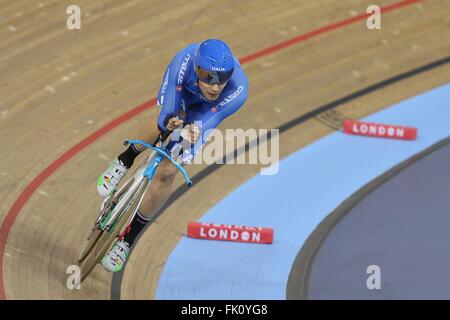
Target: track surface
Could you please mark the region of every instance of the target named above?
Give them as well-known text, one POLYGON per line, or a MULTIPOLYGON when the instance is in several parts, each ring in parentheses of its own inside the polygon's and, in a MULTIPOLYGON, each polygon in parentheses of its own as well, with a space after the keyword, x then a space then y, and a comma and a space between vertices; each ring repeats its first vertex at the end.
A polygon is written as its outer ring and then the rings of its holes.
MULTIPOLYGON (((162 2, 157 5, 144 1, 86 1, 77 2, 83 13, 82 31, 69 31, 65 27, 67 1, 45 1, 31 5, 26 1, 6 1, 0 12, 0 70, 0 130, 2 153, 0 161, 0 219, 1 223, 0 248, 2 254, 1 297, 11 299, 51 299, 74 298, 108 299, 111 294, 111 275, 97 268, 80 291, 65 288, 67 266, 74 263, 87 225, 95 216, 99 201, 95 188, 96 178, 110 160, 122 150, 121 141, 134 135, 157 112, 143 105, 144 112, 92 140, 90 144, 67 159, 31 193, 24 195, 24 190, 52 163, 68 150, 113 120, 153 97, 158 89, 163 71, 173 54, 187 44, 212 36, 222 38, 229 42, 238 57, 250 57, 254 53, 311 31, 364 13, 370 1, 316 1, 311 3, 290 1, 276 2, 241 1, 221 2, 198 1, 194 4, 182 2, 162 2), (21 195, 27 199, 14 218, 9 213, 21 195)), ((367 31, 364 20, 283 49, 249 63, 244 67, 250 82, 250 99, 240 114, 226 120, 220 128, 276 128, 331 101, 394 76, 448 56, 450 52, 450 44, 442 40, 450 37, 448 1, 429 0, 406 6, 383 15, 383 30, 367 31)), ((203 180, 169 207, 145 233, 134 250, 123 277, 121 299, 153 298, 159 275, 166 259, 185 230, 186 222, 195 220, 225 195, 259 171, 258 166, 225 166, 203 180)), ((337 107, 346 116, 358 118, 410 96, 448 82, 450 78, 450 67, 444 65, 337 107)), ((314 118, 291 129, 280 137, 282 158, 333 130, 314 118)), ((192 177, 206 167, 201 165, 190 168, 192 177)), ((382 7, 399 1, 380 1, 382 7)))

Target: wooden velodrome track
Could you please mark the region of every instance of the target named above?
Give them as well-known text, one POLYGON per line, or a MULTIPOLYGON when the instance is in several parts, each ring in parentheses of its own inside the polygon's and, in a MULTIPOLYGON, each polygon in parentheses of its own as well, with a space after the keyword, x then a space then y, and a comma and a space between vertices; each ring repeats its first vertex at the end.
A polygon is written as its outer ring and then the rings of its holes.
MULTIPOLYGON (((66 289, 66 267, 75 263, 86 229, 97 214, 100 199, 96 191, 96 180, 99 174, 122 149, 122 140, 134 137, 157 112, 153 106, 95 139, 45 171, 57 158, 111 121, 156 96, 165 68, 174 54, 188 44, 212 37, 222 38, 230 44, 235 54, 242 58, 303 34, 364 13, 371 1, 362 0, 272 1, 196 1, 98 0, 56 1, 0 0, 0 206, 2 269, 1 299, 110 299, 112 275, 97 267, 80 291, 66 289), (76 3, 82 10, 82 30, 66 30, 66 7, 76 3)), ((225 121, 220 128, 275 128, 320 106, 389 78, 449 56, 450 52, 450 0, 425 0, 415 2, 409 1, 382 15, 382 30, 368 30, 364 19, 334 28, 252 60, 243 65, 249 79, 249 99, 242 110, 225 121)), ((120 295, 122 299, 154 299, 156 286, 165 261, 185 231, 188 222, 196 220, 225 195, 260 171, 257 165, 224 166, 199 182, 170 206, 142 236, 131 255, 123 276, 120 295)), ((443 64, 338 106, 336 110, 350 117, 359 118, 406 98, 450 81, 450 64, 443 64)), ((314 117, 280 135, 280 156, 284 157, 333 131, 314 117)), ((206 165, 194 165, 187 170, 192 177, 206 165)), ((376 3, 382 7, 401 2, 397 0, 381 0, 376 3)), ((181 177, 177 177, 177 185, 183 184, 181 177)))

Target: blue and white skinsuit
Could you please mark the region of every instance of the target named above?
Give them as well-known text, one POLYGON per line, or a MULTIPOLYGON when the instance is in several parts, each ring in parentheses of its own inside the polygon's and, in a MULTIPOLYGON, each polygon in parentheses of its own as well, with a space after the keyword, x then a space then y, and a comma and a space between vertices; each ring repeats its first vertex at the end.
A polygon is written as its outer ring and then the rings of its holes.
MULTIPOLYGON (((157 105, 161 108, 158 120, 158 126, 161 131, 165 132, 168 119, 178 115, 181 109, 184 113, 184 124, 190 124, 194 123, 200 126, 201 130, 201 136, 195 144, 189 149, 184 150, 181 160, 184 162, 189 162, 201 148, 205 143, 212 129, 216 128, 223 120, 240 109, 246 101, 248 93, 248 80, 238 61, 235 58, 234 65, 234 71, 232 76, 219 96, 216 101, 210 101, 203 96, 198 85, 198 78, 194 69, 194 65, 193 60, 197 44, 191 44, 176 54, 166 70, 163 78, 163 82, 158 93, 157 100, 157 105)), ((170 150, 176 143, 172 143, 167 146, 170 150)), ((171 136, 176 136, 175 132, 171 136)))

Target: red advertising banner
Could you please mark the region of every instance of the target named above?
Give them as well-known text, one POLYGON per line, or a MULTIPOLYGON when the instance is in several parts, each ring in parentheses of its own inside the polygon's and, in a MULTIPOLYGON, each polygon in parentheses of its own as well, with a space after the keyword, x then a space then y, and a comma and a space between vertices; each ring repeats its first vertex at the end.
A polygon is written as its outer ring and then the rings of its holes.
POLYGON ((343 123, 343 131, 349 134, 369 136, 375 137, 388 138, 407 140, 415 140, 417 137, 417 128, 411 127, 373 123, 364 122, 356 120, 347 119, 343 123))
POLYGON ((193 222, 188 224, 188 230, 187 234, 189 237, 203 239, 228 241, 252 243, 270 244, 273 242, 274 230, 270 228, 251 227, 231 225, 217 224, 193 222))

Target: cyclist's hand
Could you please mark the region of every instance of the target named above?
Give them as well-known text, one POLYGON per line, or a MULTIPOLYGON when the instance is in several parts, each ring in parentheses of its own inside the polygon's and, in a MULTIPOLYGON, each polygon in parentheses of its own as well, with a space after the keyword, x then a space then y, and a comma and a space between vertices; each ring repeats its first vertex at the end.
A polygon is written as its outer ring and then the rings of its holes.
POLYGON ((167 124, 166 128, 170 131, 172 131, 178 128, 182 127, 182 126, 184 122, 182 119, 179 119, 175 117, 171 118, 170 118, 167 124))
POLYGON ((189 142, 189 143, 193 144, 197 141, 200 136, 200 128, 194 124, 189 124, 185 126, 183 130, 184 132, 181 134, 185 140, 186 138, 189 142))

